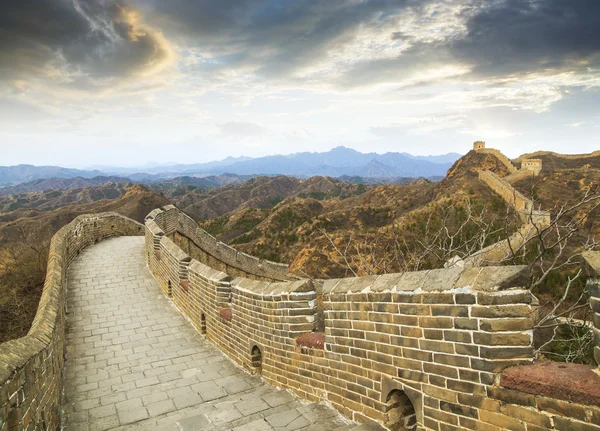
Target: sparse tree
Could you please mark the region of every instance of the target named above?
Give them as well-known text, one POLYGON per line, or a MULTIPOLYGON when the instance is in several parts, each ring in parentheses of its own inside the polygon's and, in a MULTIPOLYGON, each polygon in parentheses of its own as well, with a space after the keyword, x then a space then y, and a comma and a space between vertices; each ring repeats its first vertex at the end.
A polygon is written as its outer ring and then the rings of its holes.
POLYGON ((46 272, 48 252, 50 241, 49 235, 43 233, 39 227, 26 231, 23 227, 19 227, 16 239, 0 250, 0 325, 3 329, 0 333, 0 342, 26 335, 37 310, 37 305, 43 288, 46 272))
MULTIPOLYGON (((320 252, 336 265, 346 269, 349 275, 358 276, 420 270, 452 265, 479 266, 517 264, 526 264, 530 271, 529 287, 533 294, 542 298, 534 316, 536 332, 545 335, 535 350, 537 355, 545 355, 571 362, 589 362, 593 339, 588 318, 590 309, 587 293, 583 284, 581 268, 581 252, 597 249, 598 241, 593 232, 594 221, 600 202, 600 187, 593 183, 573 202, 556 204, 550 211, 549 221, 540 222, 535 201, 527 215, 508 208, 503 214, 494 213, 486 206, 475 209, 470 199, 466 197, 461 203, 451 202, 431 209, 419 226, 408 220, 391 228, 381 229, 370 235, 349 234, 333 236, 324 230, 319 230, 330 247, 320 252), (523 215, 528 219, 522 227, 523 215)), ((531 196, 538 196, 533 185, 531 196)))

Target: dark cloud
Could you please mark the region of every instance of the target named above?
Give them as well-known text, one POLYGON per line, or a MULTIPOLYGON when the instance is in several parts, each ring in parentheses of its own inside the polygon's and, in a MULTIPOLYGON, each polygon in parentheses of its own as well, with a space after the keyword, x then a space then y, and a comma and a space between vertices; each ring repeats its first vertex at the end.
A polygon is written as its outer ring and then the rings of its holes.
POLYGON ((164 60, 169 55, 166 43, 159 33, 144 26, 141 16, 131 5, 115 0, 3 0, 0 4, 0 79, 26 79, 33 76, 51 78, 63 72, 71 80, 84 79, 88 82, 125 77, 152 67, 164 60))
POLYGON ((411 35, 405 33, 401 31, 397 31, 393 33, 392 32, 391 39, 394 40, 399 40, 409 42, 415 41, 415 37, 411 35))
POLYGON ((576 70, 585 68, 591 63, 598 62, 600 50, 600 2, 596 0, 506 0, 498 2, 490 2, 491 6, 478 8, 476 13, 467 20, 468 35, 452 44, 452 52, 458 58, 475 64, 475 73, 487 75, 500 75, 516 73, 566 69, 576 70))
MULTIPOLYGON (((432 42, 420 41, 410 34, 399 31, 392 34, 393 39, 409 42, 411 46, 397 57, 359 62, 346 71, 336 83, 344 87, 362 86, 382 82, 404 82, 446 65, 460 65, 472 69, 471 73, 463 75, 460 79, 498 78, 529 73, 586 72, 589 67, 600 67, 600 2, 596 0, 503 0, 497 1, 475 0, 465 4, 457 18, 465 20, 467 33, 432 42)), ((435 77, 431 80, 418 81, 417 85, 426 85, 444 78, 435 77)))
POLYGON ((269 79, 286 78, 325 59, 345 44, 355 39, 362 25, 377 26, 380 21, 407 7, 420 7, 427 2, 411 0, 370 0, 358 2, 354 1, 299 0, 269 1, 236 0, 222 4, 206 0, 171 0, 167 2, 157 1, 153 4, 153 22, 163 27, 168 34, 174 37, 186 37, 188 44, 224 57, 224 67, 253 69, 257 75, 269 79))
POLYGON ((55 56, 61 47, 67 46, 82 35, 89 31, 88 23, 73 7, 71 3, 66 1, 38 0, 7 0, 0 3, 0 72, 2 77, 19 78, 22 71, 28 71, 32 73, 40 73, 45 64, 55 56))
POLYGON ((230 0, 224 1, 202 0, 4 0, 0 4, 0 78, 13 80, 28 76, 46 76, 63 73, 69 76, 72 86, 101 86, 109 79, 133 76, 163 63, 171 55, 169 42, 162 36, 162 31, 173 42, 179 44, 185 57, 190 49, 209 58, 205 63, 184 62, 180 67, 183 72, 211 80, 230 79, 230 70, 268 81, 312 80, 349 88, 384 82, 425 85, 452 75, 452 70, 442 75, 423 73, 446 67, 463 66, 472 68, 476 78, 543 71, 581 70, 600 63, 600 0, 478 0, 449 1, 427 0, 230 0), (332 59, 359 38, 378 37, 378 44, 403 44, 403 51, 395 56, 388 54, 379 57, 363 51, 337 65, 332 59), (451 26, 464 21, 467 33, 456 32, 433 38, 419 29, 419 23, 446 22, 451 26), (390 29, 390 19, 407 10, 416 21, 404 29, 402 22, 390 29), (427 81, 419 81, 419 75, 433 76, 427 81))

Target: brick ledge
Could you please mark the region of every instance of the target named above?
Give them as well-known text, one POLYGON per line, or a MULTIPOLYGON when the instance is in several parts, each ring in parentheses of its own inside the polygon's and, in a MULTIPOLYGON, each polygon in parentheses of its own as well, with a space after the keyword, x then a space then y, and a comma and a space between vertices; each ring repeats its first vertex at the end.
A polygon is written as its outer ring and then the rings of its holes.
POLYGON ((536 395, 542 395, 548 397, 586 405, 600 406, 600 376, 594 371, 595 367, 585 365, 551 362, 544 362, 531 365, 518 366, 506 369, 502 373, 500 379, 500 386, 506 388, 536 395))

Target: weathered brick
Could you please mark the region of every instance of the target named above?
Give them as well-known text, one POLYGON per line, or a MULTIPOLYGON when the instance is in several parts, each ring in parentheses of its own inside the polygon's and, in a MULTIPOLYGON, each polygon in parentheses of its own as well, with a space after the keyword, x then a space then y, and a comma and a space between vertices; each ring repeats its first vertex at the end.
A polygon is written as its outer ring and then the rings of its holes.
POLYGON ((454 344, 440 341, 420 339, 419 344, 420 348, 424 350, 428 350, 438 352, 449 353, 453 353, 455 352, 454 348, 454 344))
POLYGON ((423 331, 421 328, 415 327, 409 327, 403 326, 401 329, 401 335, 406 337, 421 338, 423 335, 423 331))
POLYGON ((507 416, 502 414, 492 412, 485 410, 479 410, 479 418, 481 421, 489 423, 500 427, 507 430, 516 431, 526 431, 526 427, 524 423, 516 419, 507 416))
POLYGON ((531 346, 527 347, 495 347, 481 346, 479 350, 482 358, 489 359, 501 359, 524 358, 533 358, 533 349, 531 346))
POLYGON ((480 305, 495 305, 518 304, 531 304, 532 300, 532 296, 531 292, 527 291, 521 291, 521 292, 509 294, 493 294, 479 293, 477 296, 477 303, 480 305))
POLYGON ((447 328, 453 328, 454 324, 453 323, 453 319, 448 317, 425 317, 421 316, 419 319, 419 326, 423 328, 432 328, 436 329, 447 328))
POLYGON ((463 294, 457 293, 459 294, 455 294, 455 303, 458 304, 475 304, 476 300, 476 299, 475 295, 471 294, 463 294))
POLYGON ((424 336, 426 339, 433 340, 443 340, 444 338, 443 332, 442 330, 432 329, 425 329, 424 332, 424 336))
POLYGON ((493 333, 477 332, 473 334, 473 341, 477 344, 495 346, 527 346, 531 345, 532 341, 531 335, 527 333, 493 333))
POLYGON ((554 424, 556 430, 563 431, 598 431, 598 426, 594 424, 585 423, 574 420, 564 417, 554 417, 554 424))
POLYGON ((458 331, 457 331, 448 330, 444 331, 444 339, 447 341, 457 342, 464 343, 471 343, 473 340, 470 332, 458 331))
POLYGON ((433 316, 439 316, 462 317, 468 317, 469 315, 468 307, 464 306, 457 306, 459 305, 449 306, 451 305, 446 306, 432 305, 431 308, 431 312, 433 316))
POLYGON ((507 403, 533 407, 536 406, 536 399, 534 395, 510 389, 499 387, 489 387, 488 390, 488 395, 492 398, 500 400, 507 403))
POLYGON ((439 375, 449 378, 458 379, 458 370, 455 368, 447 366, 434 364, 430 363, 423 363, 423 370, 425 373, 439 375))
POLYGON ((550 418, 537 410, 516 405, 506 404, 508 405, 501 406, 500 412, 510 417, 518 419, 524 422, 529 424, 533 424, 547 429, 551 428, 551 423, 550 418))
POLYGON ((479 395, 464 393, 458 393, 457 397, 458 403, 474 407, 480 409, 486 410, 494 412, 499 412, 501 404, 499 401, 491 399, 487 397, 479 395))
POLYGON ((458 380, 450 380, 446 383, 448 383, 448 388, 458 392, 462 392, 471 394, 476 395, 485 395, 485 390, 483 386, 469 382, 462 381, 458 380))
MULTIPOLYGON (((586 421, 588 415, 587 414, 586 407, 565 401, 543 397, 536 397, 533 404, 529 403, 527 405, 535 406, 540 410, 547 412, 551 414, 569 417, 581 421, 586 421)), ((517 404, 524 404, 520 402, 517 404)), ((496 393, 496 397, 499 398, 496 393)))
POLYGON ((470 360, 468 357, 455 355, 451 355, 439 353, 434 353, 434 361, 437 363, 448 365, 455 367, 468 368, 470 367, 470 360))
POLYGON ((477 409, 471 407, 459 405, 454 403, 444 402, 446 401, 440 401, 440 409, 447 412, 452 413, 456 415, 470 417, 468 418, 478 419, 478 413, 477 409))
POLYGON ((454 327, 455 329, 466 330, 477 330, 478 328, 478 323, 477 319, 461 318, 455 318, 454 321, 454 327))
POLYGON ((495 306, 473 306, 471 309, 471 317, 492 318, 522 318, 529 317, 532 313, 531 307, 524 305, 499 305, 495 306))
POLYGON ((492 319, 486 320, 484 319, 480 320, 480 328, 482 331, 493 332, 516 331, 524 331, 529 330, 533 328, 533 320, 529 318, 512 318, 508 319, 492 319))
POLYGON ((423 300, 421 301, 425 304, 454 304, 454 295, 450 293, 428 293, 423 295, 423 300))

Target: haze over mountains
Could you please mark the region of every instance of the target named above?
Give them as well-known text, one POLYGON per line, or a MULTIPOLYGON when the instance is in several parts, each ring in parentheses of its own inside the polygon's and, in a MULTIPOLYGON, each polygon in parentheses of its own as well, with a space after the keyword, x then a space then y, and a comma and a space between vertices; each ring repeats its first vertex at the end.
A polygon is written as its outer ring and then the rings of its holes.
MULTIPOLYGON (((443 177, 454 161, 460 158, 460 154, 452 153, 436 156, 415 156, 405 153, 361 153, 352 149, 341 146, 326 152, 318 153, 296 153, 288 155, 276 155, 257 158, 240 157, 236 158, 230 157, 223 160, 205 163, 150 166, 141 168, 103 167, 99 169, 87 170, 71 169, 53 166, 42 166, 22 165, 7 167, 0 167, 0 186, 12 186, 31 181, 51 178, 66 179, 80 178, 93 179, 92 183, 104 182, 106 178, 95 179, 98 177, 119 177, 137 182, 152 182, 182 176, 196 176, 200 177, 217 176, 226 173, 244 176, 267 175, 288 175, 304 178, 317 175, 359 177, 368 178, 443 177)), ((49 184, 37 184, 35 190, 54 188, 49 184)), ((82 187, 84 182, 78 180, 77 186, 82 187)), ((10 192, 19 192, 18 188, 10 192)))

